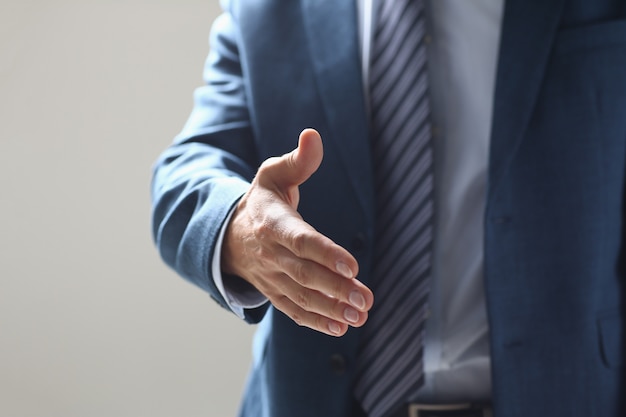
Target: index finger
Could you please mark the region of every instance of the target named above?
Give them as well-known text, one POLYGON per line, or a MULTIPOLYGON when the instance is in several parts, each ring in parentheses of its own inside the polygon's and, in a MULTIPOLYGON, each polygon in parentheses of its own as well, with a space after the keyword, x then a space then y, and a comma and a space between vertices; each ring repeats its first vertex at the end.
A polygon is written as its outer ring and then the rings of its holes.
POLYGON ((310 225, 301 219, 291 218, 282 223, 277 233, 278 243, 290 251, 297 257, 313 261, 346 278, 352 279, 358 275, 358 262, 347 250, 316 230, 310 225))

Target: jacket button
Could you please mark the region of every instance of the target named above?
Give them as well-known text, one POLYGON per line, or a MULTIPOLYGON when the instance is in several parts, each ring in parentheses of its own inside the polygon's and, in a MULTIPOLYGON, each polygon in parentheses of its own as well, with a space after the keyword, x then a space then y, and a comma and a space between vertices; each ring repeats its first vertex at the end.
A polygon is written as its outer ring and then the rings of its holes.
POLYGON ((357 233, 353 239, 352 242, 352 249, 356 252, 360 252, 364 250, 366 245, 366 238, 364 234, 362 233, 357 233))
POLYGON ((339 354, 333 354, 330 358, 330 367, 333 372, 337 375, 341 375, 345 373, 347 368, 346 361, 343 355, 339 354))

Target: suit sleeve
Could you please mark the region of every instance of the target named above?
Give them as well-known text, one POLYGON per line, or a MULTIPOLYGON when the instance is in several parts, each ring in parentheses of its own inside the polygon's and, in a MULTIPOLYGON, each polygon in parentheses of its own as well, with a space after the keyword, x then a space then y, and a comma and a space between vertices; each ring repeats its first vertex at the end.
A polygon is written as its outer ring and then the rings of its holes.
MULTIPOLYGON (((238 43, 237 27, 231 14, 225 12, 214 23, 210 38, 211 49, 204 70, 205 85, 196 90, 194 96, 194 108, 186 124, 171 146, 166 149, 154 165, 152 185, 152 233, 162 259, 180 275, 206 291, 223 307, 230 310, 228 304, 216 286, 211 269, 211 264, 220 230, 231 209, 247 190, 259 164, 250 119, 250 110, 247 105, 245 80, 242 71, 238 43)), ((267 305, 245 311, 244 319, 249 322, 258 322, 264 315, 267 305)), ((227 277, 234 287, 245 291, 248 284, 239 277, 227 277)))

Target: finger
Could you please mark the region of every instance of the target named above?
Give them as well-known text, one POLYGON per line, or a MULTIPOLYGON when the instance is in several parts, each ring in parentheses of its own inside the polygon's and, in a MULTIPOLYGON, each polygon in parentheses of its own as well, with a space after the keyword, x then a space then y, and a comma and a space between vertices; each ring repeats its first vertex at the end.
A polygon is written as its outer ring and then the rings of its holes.
POLYGON ((338 274, 346 278, 353 278, 357 276, 359 269, 358 262, 347 250, 333 242, 332 240, 318 232, 310 225, 298 218, 295 217, 291 218, 285 218, 283 222, 277 224, 274 230, 277 242, 288 250, 297 258, 309 260, 321 265, 338 274))
MULTIPOLYGON (((282 275, 281 277, 277 277, 276 284, 280 293, 288 298, 302 309, 349 325, 355 327, 361 327, 366 321, 369 314, 365 311, 360 311, 339 299, 331 297, 323 293, 302 286, 286 275, 282 275)), ((343 280, 341 277, 337 280, 343 280)))
POLYGON ((323 158, 323 145, 321 137, 317 131, 309 128, 302 131, 299 137, 298 147, 295 151, 290 153, 286 158, 288 162, 295 170, 301 174, 301 177, 296 179, 295 185, 299 185, 306 181, 319 167, 323 158))
POLYGON ((285 314, 297 324, 329 335, 338 337, 343 335, 347 332, 348 326, 347 324, 333 320, 319 314, 307 311, 301 308, 286 296, 280 296, 270 300, 274 306, 285 314))
MULTIPOLYGON (((348 279, 315 262, 294 257, 289 251, 284 250, 280 250, 274 255, 279 268, 291 279, 301 287, 315 291, 324 295, 325 298, 331 297, 337 301, 334 303, 350 304, 352 308, 361 312, 365 312, 370 309, 373 303, 373 294, 366 286, 356 279, 348 279)), ((345 314, 343 310, 336 312, 335 319, 338 314, 344 316, 345 314)), ((324 313, 324 310, 315 310, 320 313, 324 313)), ((302 307, 307 309, 303 304, 297 303, 302 307)))
MULTIPOLYGON (((357 327, 364 325, 368 318, 368 312, 361 312, 338 300, 316 291, 303 287, 286 275, 278 273, 272 275, 271 279, 261 280, 260 290, 276 308, 286 314, 299 325, 311 328, 318 331, 337 336, 344 334, 348 326, 357 327)), ((344 280, 342 277, 337 279, 344 280)))
POLYGON ((320 166, 323 156, 323 147, 321 138, 318 132, 313 129, 306 129, 301 132, 297 148, 281 157, 271 158, 264 163, 259 171, 259 175, 264 175, 278 187, 284 189, 300 185, 310 178, 310 177, 320 166))

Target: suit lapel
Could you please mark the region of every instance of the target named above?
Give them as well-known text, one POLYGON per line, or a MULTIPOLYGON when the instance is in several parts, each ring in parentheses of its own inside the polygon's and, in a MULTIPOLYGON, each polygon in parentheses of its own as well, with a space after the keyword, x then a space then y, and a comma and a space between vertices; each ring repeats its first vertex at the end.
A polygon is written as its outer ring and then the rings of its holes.
MULTIPOLYGON (((369 139, 368 122, 361 73, 356 9, 354 0, 336 0, 329 6, 318 0, 302 0, 302 9, 309 50, 330 132, 335 140, 325 142, 328 151, 335 151, 340 157, 367 215, 371 216, 372 189, 364 186, 371 178, 370 147, 364 145, 369 139)), ((504 11, 495 91, 489 167, 489 197, 493 196, 525 133, 542 81, 565 0, 507 0, 504 11)))
POLYGON ((528 124, 539 92, 563 6, 565 0, 506 0, 502 28, 495 94, 490 153, 489 183, 489 195, 492 196, 499 183, 506 168, 510 163, 519 146, 528 124))
POLYGON ((355 0, 335 0, 331 2, 322 2, 318 0, 302 0, 303 16, 311 59, 330 132, 334 140, 324 142, 327 150, 338 154, 367 216, 371 219, 373 195, 371 187, 363 186, 370 183, 371 169, 368 124, 363 88, 356 9, 355 0))

